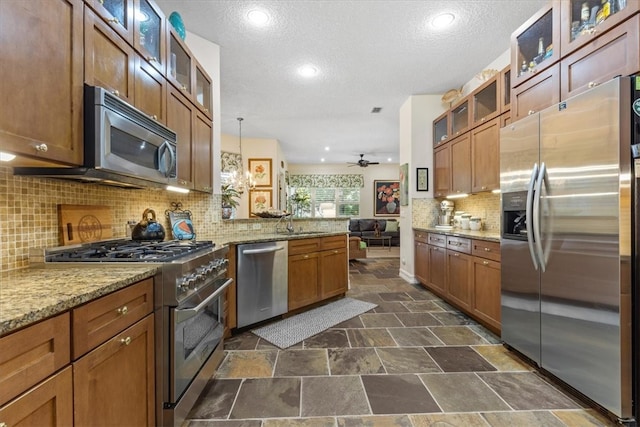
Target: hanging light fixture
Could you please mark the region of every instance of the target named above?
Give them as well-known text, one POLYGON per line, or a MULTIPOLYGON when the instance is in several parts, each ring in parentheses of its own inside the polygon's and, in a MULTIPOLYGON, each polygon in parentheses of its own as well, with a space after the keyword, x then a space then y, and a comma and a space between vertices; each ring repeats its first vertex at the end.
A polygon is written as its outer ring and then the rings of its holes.
MULTIPOLYGON (((239 174, 237 170, 234 170, 230 176, 229 183, 238 193, 243 194, 247 190, 251 190, 255 188, 255 182, 250 171, 246 172, 244 177, 239 174)), ((239 143, 240 157, 242 160, 242 121, 245 120, 241 117, 237 118, 239 125, 239 143)))

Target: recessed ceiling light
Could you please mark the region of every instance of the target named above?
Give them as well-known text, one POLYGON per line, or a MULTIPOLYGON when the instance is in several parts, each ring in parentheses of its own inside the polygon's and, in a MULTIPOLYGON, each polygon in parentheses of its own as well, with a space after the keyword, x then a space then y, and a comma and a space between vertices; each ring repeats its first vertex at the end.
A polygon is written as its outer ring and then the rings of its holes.
POLYGON ((392 158, 388 158, 387 161, 390 162, 392 161, 392 158))
POLYGON ((321 162, 325 162, 325 159, 323 158, 320 159, 321 162))
POLYGON ((324 149, 326 150, 324 151, 330 151, 330 147, 328 146, 327 145, 324 149))
POLYGON ((299 74, 304 77, 313 77, 317 75, 318 73, 318 69, 312 65, 304 65, 299 68, 298 71, 299 74))
POLYGON ((433 27, 440 29, 447 27, 452 24, 455 19, 455 15, 451 13, 443 13, 433 18, 432 23, 433 27))
POLYGON ((247 13, 247 19, 253 24, 257 26, 264 26, 268 23, 270 19, 269 15, 265 12, 261 10, 254 9, 247 13))

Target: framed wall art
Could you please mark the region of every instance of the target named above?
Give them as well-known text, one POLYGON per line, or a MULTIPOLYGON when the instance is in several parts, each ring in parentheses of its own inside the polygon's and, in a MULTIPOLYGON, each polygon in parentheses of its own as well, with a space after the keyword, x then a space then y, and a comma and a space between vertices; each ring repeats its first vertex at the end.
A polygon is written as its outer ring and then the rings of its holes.
POLYGON ((256 217, 255 213, 263 212, 267 210, 272 207, 272 190, 251 190, 249 194, 250 206, 250 217, 256 217))
POLYGON ((416 190, 419 191, 428 191, 428 168, 417 168, 416 171, 416 190))
POLYGON ((248 158, 248 164, 249 170, 255 183, 255 187, 272 187, 272 159, 254 159, 248 158))
POLYGON ((400 215, 400 182, 397 180, 374 180, 374 216, 396 217, 400 215))

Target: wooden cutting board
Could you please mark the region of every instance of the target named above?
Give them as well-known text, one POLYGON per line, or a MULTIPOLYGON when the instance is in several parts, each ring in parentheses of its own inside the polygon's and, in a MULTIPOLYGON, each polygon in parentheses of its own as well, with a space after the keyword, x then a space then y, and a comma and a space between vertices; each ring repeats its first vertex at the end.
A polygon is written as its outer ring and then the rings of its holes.
POLYGON ((113 237, 113 213, 110 206, 57 204, 58 218, 59 239, 61 245, 65 245, 82 243, 108 239, 113 237))

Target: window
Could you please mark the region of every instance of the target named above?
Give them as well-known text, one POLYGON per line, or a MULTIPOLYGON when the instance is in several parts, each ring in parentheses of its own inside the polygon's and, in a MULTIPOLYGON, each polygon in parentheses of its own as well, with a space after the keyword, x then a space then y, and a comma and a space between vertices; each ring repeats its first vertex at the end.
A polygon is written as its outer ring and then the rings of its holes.
POLYGON ((297 192, 310 194, 310 206, 304 206, 295 210, 296 215, 302 217, 327 218, 344 217, 359 216, 359 210, 360 188, 305 188, 301 187, 297 188, 293 187, 290 194, 294 194, 297 192))

